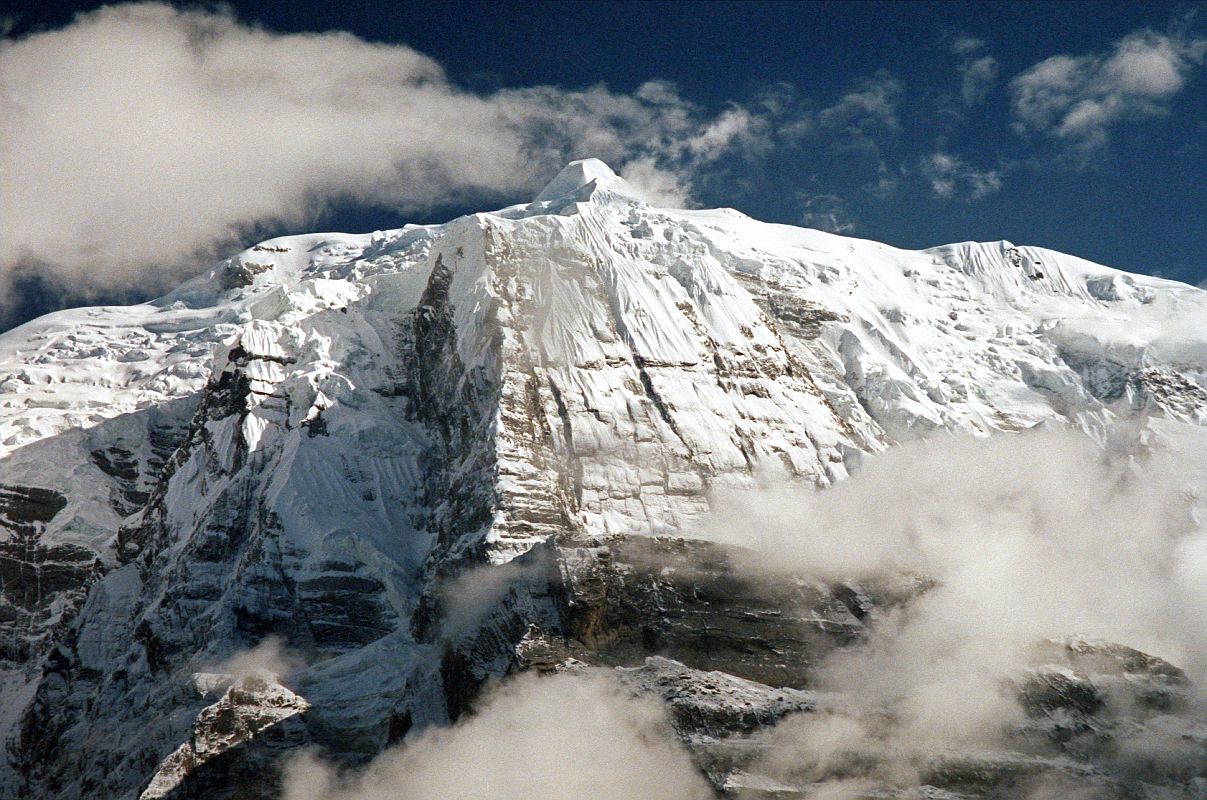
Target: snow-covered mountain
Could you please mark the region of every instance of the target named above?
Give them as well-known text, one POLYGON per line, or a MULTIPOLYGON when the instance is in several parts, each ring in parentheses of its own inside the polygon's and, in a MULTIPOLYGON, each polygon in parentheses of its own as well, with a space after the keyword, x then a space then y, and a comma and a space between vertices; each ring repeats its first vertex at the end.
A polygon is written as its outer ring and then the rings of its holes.
MULTIPOLYGON (((151 304, 60 311, 0 335, 1 733, 7 743, 0 795, 38 797, 218 796, 251 774, 274 786, 260 766, 309 743, 356 764, 409 733, 456 718, 486 680, 529 666, 590 663, 627 668, 627 683, 653 693, 718 669, 731 696, 767 709, 749 718, 721 707, 687 713, 680 733, 720 737, 809 707, 807 666, 869 625, 868 608, 906 603, 918 586, 811 584, 734 596, 767 612, 757 636, 779 643, 775 660, 748 654, 742 627, 700 642, 693 620, 717 632, 717 610, 667 586, 710 580, 718 548, 658 537, 694 537, 716 487, 752 485, 769 469, 821 487, 846 479, 866 455, 946 431, 985 436, 1042 426, 1075 428, 1100 438, 1121 417, 1152 427, 1207 425, 1207 292, 1011 242, 963 243, 919 251, 753 220, 733 210, 687 211, 653 208, 600 161, 572 162, 530 203, 432 225, 361 235, 317 234, 264 241, 151 304), (195 678, 273 636, 304 660, 283 686, 270 677, 195 678), (448 601, 448 587, 479 578, 491 587, 468 613, 448 601), (233 714, 237 731, 203 734, 233 714), (244 766, 205 770, 218 757, 244 766), (774 702, 758 692, 788 686, 774 702)), ((739 793, 738 770, 712 764, 714 784, 739 793)))

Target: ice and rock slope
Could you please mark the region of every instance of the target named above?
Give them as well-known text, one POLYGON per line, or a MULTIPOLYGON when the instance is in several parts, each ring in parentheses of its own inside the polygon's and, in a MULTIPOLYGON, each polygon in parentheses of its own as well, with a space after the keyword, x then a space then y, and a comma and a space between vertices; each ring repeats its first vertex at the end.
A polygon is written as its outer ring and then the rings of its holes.
MULTIPOLYGON (((274 635, 307 661, 290 686, 306 704, 304 738, 353 761, 371 755, 412 728, 448 722, 477 683, 512 670, 529 625, 579 630, 539 589, 512 591, 453 647, 441 588, 469 569, 491 565, 531 585, 530 564, 557 564, 572 597, 590 594, 575 577, 593 543, 643 536, 688 536, 708 509, 710 487, 750 484, 769 469, 824 487, 847 476, 866 454, 943 431, 988 435, 1050 424, 1101 435, 1119 417, 1207 425, 1207 292, 1008 242, 959 244, 918 251, 753 220, 733 210, 687 211, 654 208, 600 161, 571 163, 530 203, 433 225, 362 235, 320 234, 275 239, 248 249, 153 304, 62 311, 0 335, 0 540, 3 793, 42 797, 136 797, 189 737, 206 705, 190 676, 274 635)), ((818 586, 786 620, 809 619, 803 608, 831 608, 846 627, 821 629, 838 644, 861 628, 858 614, 837 610, 846 589, 818 586)))

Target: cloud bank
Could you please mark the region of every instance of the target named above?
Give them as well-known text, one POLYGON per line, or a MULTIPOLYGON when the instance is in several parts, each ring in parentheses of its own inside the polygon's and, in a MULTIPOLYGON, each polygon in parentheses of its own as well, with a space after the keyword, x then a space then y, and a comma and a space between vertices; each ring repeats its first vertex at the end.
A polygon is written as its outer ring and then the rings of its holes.
POLYGON ((579 90, 540 86, 474 94, 453 84, 438 63, 408 46, 370 43, 346 33, 279 34, 241 24, 228 14, 152 4, 108 7, 82 15, 65 28, 0 42, 0 137, 4 142, 0 284, 22 269, 85 291, 162 285, 180 278, 179 270, 258 222, 299 222, 324 203, 347 201, 387 205, 407 212, 468 198, 525 199, 568 160, 589 155, 609 160, 663 202, 686 203, 693 170, 742 140, 753 127, 750 115, 735 107, 709 119, 664 83, 652 82, 627 95, 600 86, 579 90))
MULTIPOLYGON (((840 693, 847 705, 840 713, 799 715, 768 734, 763 769, 774 775, 824 783, 838 797, 860 797, 872 782, 915 786, 919 766, 950 753, 1012 748, 1010 734, 1023 720, 1023 709, 1003 682, 1031 665, 1038 642, 1073 635, 1110 640, 1162 657, 1181 667, 1200 688, 1207 679, 1207 630, 1187 621, 1207 618, 1207 529, 1203 524, 1203 432, 1189 428, 1160 436, 1117 433, 1104 448, 1072 432, 1034 432, 977 441, 955 439, 903 446, 877 457, 851 479, 818 493, 774 485, 755 492, 732 490, 718 494, 709 538, 755 548, 760 554, 749 567, 846 580, 901 573, 927 576, 937 583, 908 606, 880 617, 864 645, 838 651, 819 672, 818 687, 840 693)), ((1146 752, 1166 753, 1170 775, 1181 769, 1201 770, 1207 750, 1181 736, 1176 717, 1154 717, 1147 728, 1118 733, 1112 758, 1115 770, 1149 769, 1146 752)), ((1192 709, 1187 720, 1202 712, 1202 689, 1192 709)), ((1069 796, 1069 786, 1049 796, 1069 796)))

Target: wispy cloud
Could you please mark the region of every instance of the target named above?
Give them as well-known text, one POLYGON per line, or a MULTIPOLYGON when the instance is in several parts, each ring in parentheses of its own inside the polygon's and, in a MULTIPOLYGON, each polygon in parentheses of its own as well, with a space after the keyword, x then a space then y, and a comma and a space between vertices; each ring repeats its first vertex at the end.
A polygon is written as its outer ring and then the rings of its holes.
POLYGON ((705 158, 714 158, 730 147, 735 141, 750 137, 757 125, 755 117, 746 109, 734 107, 725 111, 710 123, 698 134, 687 140, 686 144, 688 151, 697 156, 705 158))
POLYGON ((937 197, 944 199, 962 199, 975 200, 1002 189, 1004 169, 980 169, 974 168, 957 155, 944 152, 934 152, 922 158, 919 163, 919 171, 928 182, 932 192, 937 197))
POLYGON ((818 121, 822 126, 843 131, 852 136, 866 136, 878 129, 895 130, 900 128, 898 106, 904 90, 901 82, 885 70, 860 82, 856 89, 844 95, 837 103, 820 111, 818 121))
POLYGON ((999 71, 999 64, 995 58, 985 52, 985 44, 982 40, 968 36, 959 36, 951 44, 951 52, 959 58, 957 70, 961 83, 960 98, 965 106, 973 106, 983 101, 996 83, 999 71))
POLYGON ((1176 32, 1168 34, 1143 29, 1118 41, 1110 52, 1081 55, 1056 55, 1039 62, 1012 80, 1010 86, 1015 127, 1020 133, 1035 132, 1066 142, 1084 151, 1098 148, 1107 142, 1112 128, 1125 121, 1165 114, 1171 100, 1185 85, 1189 75, 1207 57, 1207 39, 1176 32))
POLYGON ((962 62, 958 69, 961 77, 961 97, 966 105, 974 105, 983 100, 996 82, 998 71, 998 62, 992 56, 986 55, 978 58, 962 62))
POLYGON ((850 233, 856 229, 857 224, 850 216, 845 203, 842 198, 834 194, 824 194, 811 196, 801 196, 804 207, 801 219, 803 225, 828 232, 841 234, 850 233))
POLYGON ((960 35, 953 40, 951 46, 951 52, 960 56, 972 56, 984 49, 985 45, 984 40, 968 35, 960 35))
POLYGON ((895 172, 891 170, 885 162, 881 161, 878 166, 876 178, 862 187, 863 191, 880 200, 884 200, 894 195, 900 183, 901 176, 905 174, 904 166, 895 172))

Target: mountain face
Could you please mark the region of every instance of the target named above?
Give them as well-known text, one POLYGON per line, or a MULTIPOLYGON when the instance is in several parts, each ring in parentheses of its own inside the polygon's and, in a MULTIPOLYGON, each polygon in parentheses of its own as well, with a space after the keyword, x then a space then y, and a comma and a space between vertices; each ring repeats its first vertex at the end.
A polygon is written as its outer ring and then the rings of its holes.
MULTIPOLYGON (((733 210, 675 211, 653 208, 598 160, 572 163, 531 203, 426 226, 362 235, 318 234, 265 241, 152 304, 61 311, 0 335, 0 735, 6 741, 0 795, 44 798, 275 797, 283 760, 309 746, 340 764, 361 765, 390 745, 468 713, 487 682, 520 671, 612 670, 631 692, 664 700, 672 726, 716 791, 734 797, 809 797, 809 788, 752 773, 753 734, 833 703, 813 689, 813 669, 831 653, 858 644, 880 617, 928 592, 924 574, 838 581, 802 576, 755 580, 741 573, 735 548, 696 538, 717 488, 753 486, 770 471, 819 488, 844 480, 871 456, 912 440, 962 432, 983 438, 1041 427, 1079 429, 1100 440, 1121 419, 1149 428, 1207 425, 1207 293, 1177 283, 1124 273, 1041 248, 973 242, 917 251, 752 220, 733 210), (299 659, 294 665, 230 666, 270 640, 299 659)), ((1139 698, 1132 708, 1170 708, 1191 691, 1181 668, 1116 642, 1055 641, 1034 671, 1015 679, 1031 724, 1016 752, 928 766, 922 779, 936 797, 1013 797, 1022 775, 1073 775, 1098 796, 1201 796, 1207 771, 1150 776, 1141 788, 1120 783, 1106 754, 1061 748, 1065 732, 1145 724, 1143 713, 1111 720, 1098 691, 1115 680, 1139 698)))

